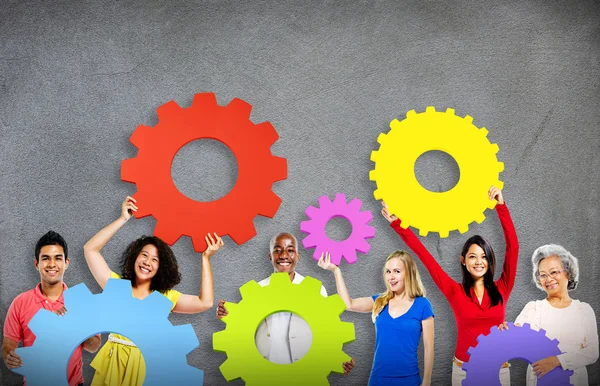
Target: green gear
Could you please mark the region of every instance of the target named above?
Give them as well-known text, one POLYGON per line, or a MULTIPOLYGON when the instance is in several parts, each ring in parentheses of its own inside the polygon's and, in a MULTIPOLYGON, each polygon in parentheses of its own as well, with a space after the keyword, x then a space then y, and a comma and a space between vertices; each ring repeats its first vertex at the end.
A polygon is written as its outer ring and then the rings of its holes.
POLYGON ((327 377, 331 372, 343 373, 343 362, 350 361, 350 357, 342 351, 343 344, 355 341, 355 332, 353 323, 341 321, 339 316, 345 309, 345 304, 337 294, 325 298, 320 294, 321 282, 311 277, 307 277, 299 284, 293 284, 286 273, 274 273, 271 277, 269 285, 262 287, 255 281, 249 281, 240 288, 242 299, 239 303, 225 303, 229 314, 222 319, 226 324, 226 329, 213 334, 213 347, 215 351, 225 352, 228 359, 219 367, 227 382, 241 377, 248 386, 288 385, 293 386, 310 386, 329 385, 327 377), (276 364, 269 361, 260 354, 255 344, 255 333, 261 322, 268 316, 278 312, 292 312, 303 318, 312 330, 312 345, 304 357, 291 364, 276 364))

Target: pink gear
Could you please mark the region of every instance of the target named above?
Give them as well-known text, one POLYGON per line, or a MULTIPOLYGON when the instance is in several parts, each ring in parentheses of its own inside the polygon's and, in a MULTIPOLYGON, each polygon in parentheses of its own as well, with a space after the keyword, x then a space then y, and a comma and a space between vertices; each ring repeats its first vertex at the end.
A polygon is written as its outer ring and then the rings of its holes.
POLYGON ((337 193, 332 203, 326 195, 319 198, 320 209, 309 205, 305 213, 310 220, 301 222, 300 230, 310 234, 302 240, 304 248, 311 248, 316 247, 312 257, 317 261, 323 252, 329 252, 332 264, 339 265, 343 256, 350 265, 357 261, 356 251, 367 253, 370 249, 370 245, 364 240, 375 236, 375 228, 367 225, 373 217, 370 211, 360 211, 362 203, 357 197, 347 204, 345 194, 337 193), (331 240, 326 234, 324 226, 334 217, 342 217, 349 221, 352 227, 351 235, 346 240, 340 241, 331 240))
POLYGON ((195 95, 191 106, 183 109, 173 101, 167 102, 157 109, 159 121, 155 127, 138 126, 129 140, 139 149, 137 157, 123 160, 121 170, 121 180, 137 184, 137 192, 133 195, 140 210, 134 213, 136 219, 151 215, 158 221, 153 233, 171 246, 183 235, 191 236, 195 251, 202 252, 207 246, 204 237, 210 232, 216 232, 219 236, 228 235, 239 245, 257 235, 252 219, 258 215, 274 217, 282 200, 270 190, 274 182, 287 178, 287 163, 285 159, 271 155, 270 147, 278 138, 278 134, 269 122, 255 124, 249 120, 252 106, 240 99, 235 98, 226 106, 219 106, 214 93, 200 93, 195 95), (234 155, 238 164, 238 178, 233 188, 225 196, 211 202, 199 202, 186 197, 176 187, 171 177, 171 164, 177 152, 188 143, 203 138, 214 139, 223 142, 234 155))

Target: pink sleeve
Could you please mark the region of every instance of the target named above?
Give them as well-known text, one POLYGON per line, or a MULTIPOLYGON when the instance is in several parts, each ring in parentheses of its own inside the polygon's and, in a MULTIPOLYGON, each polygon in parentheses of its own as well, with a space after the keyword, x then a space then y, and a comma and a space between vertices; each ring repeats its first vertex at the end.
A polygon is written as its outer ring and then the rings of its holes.
POLYGON ((20 322, 20 313, 21 309, 20 305, 19 296, 13 300, 13 301, 9 307, 5 320, 3 331, 4 337, 10 339, 14 341, 19 342, 23 339, 23 328, 20 322))

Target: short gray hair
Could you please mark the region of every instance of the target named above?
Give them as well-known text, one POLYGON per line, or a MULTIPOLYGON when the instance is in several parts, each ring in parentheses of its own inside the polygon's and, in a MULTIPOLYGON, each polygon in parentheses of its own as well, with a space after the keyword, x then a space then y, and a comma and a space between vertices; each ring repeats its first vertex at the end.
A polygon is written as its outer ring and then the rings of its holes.
POLYGON ((280 232, 272 237, 270 241, 270 245, 269 254, 271 254, 274 248, 277 238, 284 235, 289 236, 292 238, 297 249, 298 247, 298 243, 296 237, 292 234, 288 232, 280 232))
POLYGON ((549 244, 540 247, 535 250, 532 256, 533 272, 533 280, 535 284, 539 289, 544 290, 539 279, 539 263, 546 258, 555 256, 559 258, 567 275, 568 281, 568 290, 575 290, 579 281, 579 274, 578 259, 576 258, 562 246, 554 244, 549 244))

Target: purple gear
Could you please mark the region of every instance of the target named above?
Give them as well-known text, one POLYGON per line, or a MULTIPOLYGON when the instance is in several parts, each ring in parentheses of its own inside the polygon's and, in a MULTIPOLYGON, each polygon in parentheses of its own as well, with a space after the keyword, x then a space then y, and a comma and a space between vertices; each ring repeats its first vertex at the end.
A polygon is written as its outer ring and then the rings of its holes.
POLYGON ((333 202, 325 195, 319 198, 320 209, 309 205, 305 212, 310 220, 301 222, 300 229, 309 235, 302 240, 304 248, 315 248, 313 258, 317 261, 323 252, 329 252, 332 264, 339 265, 343 256, 350 265, 357 261, 356 251, 367 253, 370 249, 370 245, 364 240, 375 236, 375 228, 366 224, 373 218, 370 211, 360 211, 362 203, 357 197, 346 205, 346 196, 338 192, 333 202), (326 234, 324 226, 334 217, 342 217, 349 221, 352 227, 351 235, 346 240, 340 241, 331 240, 326 234))
MULTIPOLYGON (((511 359, 521 359, 531 364, 547 357, 558 355, 562 353, 558 346, 559 343, 557 339, 552 340, 546 336, 546 331, 542 329, 538 331, 531 329, 530 324, 526 323, 521 327, 516 326, 512 323, 508 323, 509 331, 501 331, 495 326, 491 328, 489 336, 481 335, 477 338, 478 344, 468 350, 470 357, 469 361, 464 363, 462 367, 466 372, 466 378, 462 382, 462 386, 473 386, 478 385, 501 386, 498 373, 503 363, 511 359)), ((559 366, 537 380, 537 386, 571 385, 569 377, 574 373, 570 370, 564 370, 559 366)))

